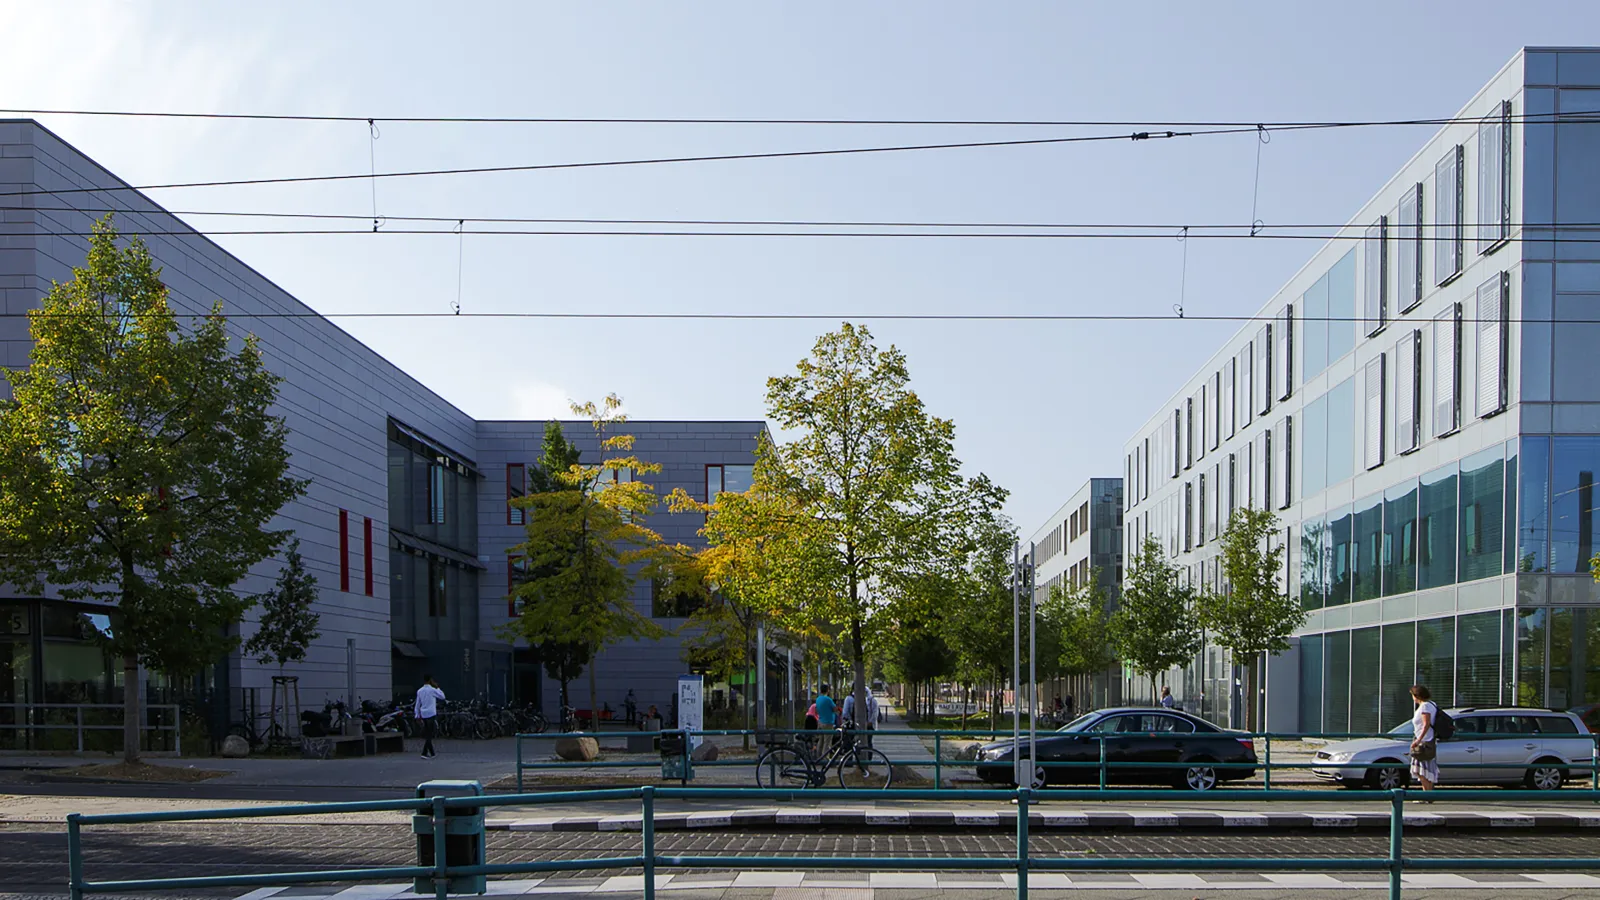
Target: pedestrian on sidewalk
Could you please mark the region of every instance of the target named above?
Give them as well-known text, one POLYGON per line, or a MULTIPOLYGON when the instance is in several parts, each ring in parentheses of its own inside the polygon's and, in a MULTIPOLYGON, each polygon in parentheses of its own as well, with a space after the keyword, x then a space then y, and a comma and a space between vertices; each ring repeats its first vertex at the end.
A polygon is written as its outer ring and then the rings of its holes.
POLYGON ((424 682, 417 692, 414 707, 414 714, 420 725, 424 740, 421 757, 425 759, 432 759, 436 754, 433 744, 433 739, 436 735, 438 704, 445 700, 445 694, 438 686, 432 674, 424 675, 424 682))
POLYGON ((819 755, 826 752, 831 746, 831 732, 837 726, 838 718, 838 707, 830 692, 830 685, 822 684, 814 705, 817 712, 820 733, 819 748, 819 755))
MULTIPOLYGON (((869 691, 866 696, 866 714, 865 718, 855 716, 856 697, 853 692, 846 696, 843 707, 843 718, 846 723, 851 723, 858 729, 864 729, 870 732, 875 731, 879 712, 878 702, 875 696, 869 691)), ((871 747, 871 737, 870 733, 863 739, 866 746, 871 747)))
POLYGON ((1176 699, 1172 696, 1170 686, 1163 686, 1160 701, 1160 705, 1166 709, 1173 709, 1177 707, 1176 699))
POLYGON ((1421 783, 1424 791, 1432 791, 1439 778, 1434 724, 1439 717, 1439 708, 1430 700, 1431 694, 1428 688, 1422 685, 1413 685, 1409 690, 1416 708, 1412 722, 1414 737, 1410 747, 1410 772, 1412 777, 1421 783))

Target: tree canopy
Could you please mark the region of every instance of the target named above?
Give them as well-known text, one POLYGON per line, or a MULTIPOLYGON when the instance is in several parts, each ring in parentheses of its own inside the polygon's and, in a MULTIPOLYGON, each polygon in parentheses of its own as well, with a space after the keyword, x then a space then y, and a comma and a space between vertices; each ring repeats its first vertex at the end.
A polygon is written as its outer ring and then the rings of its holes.
POLYGON ((1196 589, 1184 583, 1176 569, 1169 563, 1156 540, 1147 536, 1125 577, 1120 606, 1111 621, 1111 632, 1119 657, 1136 671, 1150 677, 1154 693, 1156 681, 1163 671, 1190 663, 1202 647, 1202 635, 1196 609, 1198 597, 1196 589))

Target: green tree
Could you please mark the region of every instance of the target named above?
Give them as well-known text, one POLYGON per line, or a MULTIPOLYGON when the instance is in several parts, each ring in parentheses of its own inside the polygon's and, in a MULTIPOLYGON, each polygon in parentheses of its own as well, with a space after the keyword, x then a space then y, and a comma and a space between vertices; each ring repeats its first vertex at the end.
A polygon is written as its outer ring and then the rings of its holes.
MULTIPOLYGON (((654 489, 641 477, 660 473, 661 467, 632 455, 634 437, 614 432, 625 421, 620 398, 612 394, 601 404, 573 404, 574 413, 590 418, 603 454, 613 454, 590 466, 573 461, 565 471, 548 472, 557 489, 533 493, 511 502, 525 511, 526 541, 507 551, 525 560, 527 572, 510 592, 520 608, 518 617, 501 629, 504 636, 524 639, 531 645, 576 644, 587 650, 591 715, 597 723, 599 706, 593 657, 606 647, 621 640, 659 638, 666 633, 634 608, 629 595, 640 574, 651 576, 660 562, 661 537, 643 523, 658 504, 654 489)), ((549 462, 564 458, 562 449, 549 462)))
POLYGON ((923 561, 940 553, 941 526, 963 485, 953 451, 954 425, 930 415, 912 389, 905 357, 896 347, 878 350, 866 328, 848 324, 817 339, 811 355, 798 363, 796 373, 767 380, 768 417, 796 437, 779 448, 766 441, 759 446, 755 478, 762 492, 787 499, 773 512, 804 518, 804 525, 792 525, 804 546, 793 558, 795 574, 776 611, 784 624, 821 620, 841 629, 840 642, 850 662, 857 705, 865 706, 866 630, 902 573, 926 570, 923 561))
POLYGON ((1153 695, 1161 673, 1192 661, 1201 648, 1202 636, 1196 608, 1198 598, 1196 589, 1184 583, 1153 538, 1146 538, 1125 577, 1120 607, 1112 617, 1110 632, 1119 657, 1136 671, 1151 678, 1153 695))
MULTIPOLYGON (((987 484, 981 476, 973 492, 979 499, 967 518, 968 539, 959 545, 964 574, 963 592, 946 617, 947 642, 955 651, 957 676, 968 685, 984 682, 997 689, 1012 668, 1014 618, 1011 588, 1014 549, 1017 536, 1014 526, 997 508, 1006 493, 987 484)), ((987 700, 991 730, 998 727, 999 706, 991 693, 987 700)))
POLYGON ((273 589, 256 598, 262 609, 257 631, 244 645, 244 651, 254 655, 262 665, 276 665, 281 676, 287 664, 304 659, 309 645, 320 637, 318 629, 320 616, 313 608, 318 596, 316 578, 306 571, 297 538, 289 546, 284 563, 273 589))
POLYGON ((1275 655, 1289 648, 1289 637, 1303 625, 1308 614, 1299 597, 1291 595, 1279 578, 1284 566, 1284 544, 1279 540, 1278 517, 1270 511, 1243 507, 1235 511, 1221 537, 1220 561, 1224 590, 1204 593, 1199 600, 1200 619, 1217 644, 1230 650, 1235 658, 1253 666, 1267 655, 1275 655))
POLYGON ((1083 677, 1105 673, 1117 662, 1115 646, 1108 637, 1111 633, 1111 617, 1105 592, 1098 582, 1098 570, 1091 570, 1088 581, 1075 587, 1059 585, 1051 587, 1046 605, 1050 610, 1049 618, 1059 635, 1058 664, 1064 675, 1083 677))
MULTIPOLYGON (((567 439, 560 423, 552 420, 545 423, 539 458, 528 469, 528 491, 529 495, 554 493, 571 489, 561 478, 580 462, 581 454, 577 447, 567 439)), ((580 641, 551 639, 532 644, 546 673, 560 684, 559 704, 569 704, 569 687, 571 682, 580 676, 593 658, 593 652, 588 644, 580 641)), ((571 558, 577 543, 568 534, 568 542, 562 545, 566 552, 548 554, 537 569, 541 577, 553 577, 560 572, 565 561, 571 558)), ((518 580, 535 570, 529 560, 521 559, 518 580)))
POLYGON ((288 534, 266 526, 286 503, 303 492, 306 483, 290 477, 285 424, 271 412, 280 379, 266 370, 254 336, 233 345, 219 304, 186 328, 168 304, 168 293, 145 245, 135 237, 121 247, 110 217, 95 225, 86 262, 68 283, 57 283, 28 317, 33 345, 27 369, 0 372, 13 391, 0 408, 0 578, 34 594, 51 584, 62 599, 115 604, 112 633, 103 640, 124 668, 124 758, 136 762, 140 752, 138 670, 140 663, 177 679, 216 662, 238 644, 234 630, 252 601, 235 590, 251 566, 271 556, 288 534))

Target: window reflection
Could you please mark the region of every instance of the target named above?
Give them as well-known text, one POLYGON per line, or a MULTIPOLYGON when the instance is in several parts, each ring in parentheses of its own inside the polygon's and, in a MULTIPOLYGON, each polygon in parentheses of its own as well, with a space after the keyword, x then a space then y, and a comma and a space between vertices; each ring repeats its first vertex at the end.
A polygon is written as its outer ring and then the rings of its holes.
POLYGON ((1457 624, 1457 667, 1456 700, 1457 705, 1492 706, 1499 703, 1501 629, 1501 616, 1498 610, 1459 616, 1457 624))
POLYGON ((1459 532, 1459 580, 1463 582, 1499 575, 1503 569, 1504 485, 1504 450, 1497 446, 1461 461, 1459 532))
POLYGON ((1416 590, 1416 534, 1418 503, 1418 486, 1416 482, 1407 482, 1388 489, 1385 494, 1383 550, 1383 596, 1389 596, 1416 590))
POLYGON ((1353 602, 1358 602, 1378 598, 1381 594, 1381 572, 1382 518, 1383 510, 1382 495, 1374 495, 1358 502, 1355 506, 1353 543, 1355 553, 1353 602))
POLYGON ((1600 471, 1600 437, 1572 436, 1554 438, 1549 534, 1551 550, 1551 571, 1557 573, 1587 573, 1594 550, 1595 527, 1598 520, 1595 507, 1595 474, 1600 471))
POLYGON ((1455 464, 1451 464, 1424 475, 1421 479, 1418 558, 1419 562, 1418 587, 1423 589, 1454 584, 1456 559, 1455 542, 1457 514, 1457 480, 1455 464))
POLYGON ((1326 602, 1328 606, 1342 605, 1351 602, 1353 582, 1353 554, 1352 541, 1353 519, 1350 508, 1346 506, 1329 514, 1328 538, 1329 582, 1326 602))

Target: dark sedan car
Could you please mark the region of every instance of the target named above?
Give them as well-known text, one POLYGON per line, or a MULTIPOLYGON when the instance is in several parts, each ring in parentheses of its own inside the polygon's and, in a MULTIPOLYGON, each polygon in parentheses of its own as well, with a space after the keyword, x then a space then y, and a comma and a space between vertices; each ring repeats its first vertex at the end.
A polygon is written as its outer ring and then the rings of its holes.
MULTIPOLYGON (((1220 781, 1253 777, 1257 760, 1252 740, 1184 712, 1157 708, 1127 708, 1096 711, 1081 717, 1055 731, 1038 735, 1039 762, 1099 763, 1101 741, 1107 746, 1108 782, 1118 784, 1164 784, 1199 791, 1209 790, 1220 781), (1219 763, 1249 763, 1249 767, 1215 767, 1219 763)), ((1013 741, 1006 739, 984 745, 979 751, 977 773, 984 781, 1013 785, 1013 741)), ((1098 765, 1092 766, 1036 766, 1031 787, 1099 782, 1098 765)), ((1020 744, 1024 759, 1030 755, 1026 735, 1020 744)))

